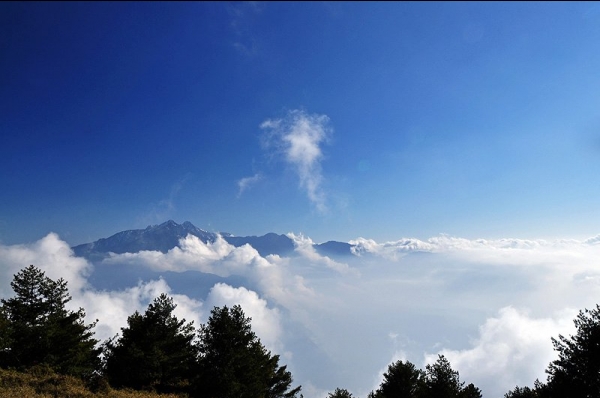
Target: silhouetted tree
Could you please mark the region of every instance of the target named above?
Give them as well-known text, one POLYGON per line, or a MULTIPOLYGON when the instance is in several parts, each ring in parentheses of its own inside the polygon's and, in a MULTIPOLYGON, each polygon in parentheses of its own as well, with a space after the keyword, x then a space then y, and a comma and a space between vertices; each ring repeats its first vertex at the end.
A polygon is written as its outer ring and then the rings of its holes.
POLYGON ((6 314, 6 310, 4 306, 0 306, 0 367, 8 363, 9 359, 10 351, 11 347, 10 336, 10 323, 8 319, 8 315, 6 314))
POLYGON ((475 386, 473 385, 475 384, 470 383, 461 390, 459 394, 459 398, 482 398, 481 390, 475 386))
POLYGON ((538 394, 535 390, 528 387, 520 387, 516 386, 513 390, 509 392, 504 395, 504 398, 538 398, 538 394))
POLYGON ((388 370, 384 375, 384 379, 377 390, 369 394, 369 398, 481 398, 481 391, 472 384, 465 386, 459 379, 459 373, 451 368, 450 363, 443 355, 439 355, 437 361, 433 364, 427 365, 425 371, 416 368, 415 365, 409 362, 398 361, 389 365, 388 370))
POLYGON ((354 398, 354 397, 348 390, 344 389, 336 388, 334 392, 333 393, 329 392, 327 398, 354 398))
POLYGON ((574 321, 577 331, 575 335, 568 338, 560 335, 558 339, 552 339, 554 348, 558 353, 559 358, 551 363, 546 371, 549 375, 547 387, 552 397, 575 398, 600 397, 600 306, 596 305, 596 309, 580 311, 577 317, 574 321))
POLYGON ((504 398, 581 398, 600 397, 600 306, 596 305, 596 309, 580 311, 574 321, 577 331, 574 336, 566 337, 559 335, 558 339, 552 338, 553 345, 558 354, 558 359, 550 363, 547 371, 548 375, 547 384, 536 381, 533 389, 528 387, 517 387, 505 394, 504 398))
POLYGON ((426 365, 425 378, 426 396, 432 398, 455 398, 459 396, 463 386, 459 379, 459 373, 451 368, 449 361, 443 356, 443 355, 439 355, 437 361, 433 364, 426 365))
POLYGON ((2 299, 0 322, 2 329, 0 333, 0 367, 26 368, 39 364, 46 364, 58 372, 82 377, 91 375, 98 367, 100 349, 95 348, 98 341, 94 339, 92 330, 95 324, 86 325, 84 321, 85 313, 81 308, 77 311, 69 311, 64 307, 71 299, 67 287, 67 282, 62 279, 55 281, 45 276, 43 271, 32 265, 16 273, 11 284, 16 296, 9 299, 2 299))
POLYGON ((283 366, 278 366, 279 356, 269 353, 251 329, 250 318, 245 317, 240 305, 231 307, 214 307, 206 324, 201 326, 199 333, 200 369, 199 375, 195 382, 194 396, 201 397, 231 397, 247 398, 263 397, 268 398, 282 397, 291 398, 297 396, 302 387, 290 388, 292 381, 291 373, 283 366))
POLYGON ((128 326, 122 329, 122 337, 108 340, 104 345, 105 362, 104 373, 113 387, 126 387, 137 389, 155 390, 159 392, 188 392, 191 377, 196 371, 197 350, 194 343, 195 333, 192 323, 188 323, 184 320, 179 320, 172 314, 176 306, 173 299, 162 293, 149 306, 143 315, 136 312, 127 319, 128 326))
POLYGON ((374 398, 415 398, 419 397, 424 388, 425 378, 425 374, 422 370, 417 369, 415 365, 408 361, 404 362, 399 360, 388 366, 387 372, 383 376, 383 380, 378 389, 369 395, 374 398))

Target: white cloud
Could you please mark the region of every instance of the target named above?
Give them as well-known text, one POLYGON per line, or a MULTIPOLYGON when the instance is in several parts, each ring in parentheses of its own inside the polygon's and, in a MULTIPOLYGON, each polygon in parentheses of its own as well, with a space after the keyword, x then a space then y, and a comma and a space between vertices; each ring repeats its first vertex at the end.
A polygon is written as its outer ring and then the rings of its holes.
POLYGON ((171 248, 166 254, 159 251, 142 251, 135 253, 123 253, 119 254, 111 253, 111 256, 103 260, 106 265, 117 264, 142 265, 150 268, 154 270, 173 271, 195 270, 212 273, 223 276, 229 276, 230 270, 225 267, 214 267, 216 262, 224 259, 228 256, 237 251, 243 251, 243 248, 236 248, 228 243, 219 235, 214 242, 205 243, 195 236, 190 234, 180 240, 180 247, 171 248))
POLYGON ((178 305, 176 315, 198 323, 206 320, 211 306, 239 303, 253 320, 253 328, 266 345, 292 366, 297 383, 309 386, 316 396, 339 387, 366 395, 392 360, 401 357, 420 366, 424 358, 431 362, 437 353, 443 353, 460 372, 462 381, 480 386, 486 397, 500 396, 517 385, 530 385, 537 376, 542 378, 553 353, 550 337, 569 333, 576 310, 593 306, 600 295, 600 246, 597 238, 574 240, 469 239, 441 236, 423 240, 412 238, 383 243, 361 238, 354 241, 359 255, 346 257, 342 260, 319 255, 314 250, 311 239, 300 234, 288 234, 296 243, 296 255, 288 258, 272 255, 263 257, 249 245, 236 248, 220 238, 209 244, 191 236, 181 240, 181 246, 166 253, 148 251, 113 256, 100 266, 115 268, 115 278, 130 265, 141 266, 157 271, 168 270, 176 271, 197 270, 224 276, 237 275, 249 285, 234 287, 224 284, 216 284, 206 297, 190 297, 178 294, 177 286, 169 286, 163 279, 143 281, 118 291, 99 291, 87 282, 93 267, 83 259, 74 257, 69 246, 52 233, 36 242, 26 245, 0 246, 0 292, 3 298, 12 295, 9 283, 14 273, 30 264, 38 266, 53 278, 64 277, 69 283, 73 308, 83 307, 88 313, 88 322, 99 319, 96 335, 103 340, 116 334, 134 311, 145 311, 149 302, 160 293, 170 294, 178 305))
POLYGON ((258 182, 263 178, 261 174, 257 173, 253 175, 253 176, 240 179, 237 183, 238 187, 238 197, 242 195, 245 191, 258 182))
POLYGON ((51 233, 36 242, 29 244, 6 246, 0 245, 0 294, 4 297, 13 293, 9 283, 13 280, 13 275, 29 265, 33 265, 45 272, 47 276, 55 280, 61 278, 66 279, 70 291, 79 290, 85 288, 87 283, 87 276, 92 272, 92 266, 85 259, 74 257, 72 251, 67 243, 61 240, 57 234, 51 233))
POLYGON ((200 320, 202 303, 183 295, 171 294, 171 289, 164 280, 149 281, 120 291, 99 291, 90 286, 87 279, 94 267, 85 260, 75 256, 67 243, 63 241, 55 233, 51 233, 33 244, 22 245, 0 246, 0 296, 5 298, 15 295, 10 286, 14 274, 31 264, 45 272, 46 276, 55 280, 61 278, 66 279, 69 293, 72 297, 71 302, 67 303, 67 307, 73 310, 83 307, 86 312, 86 322, 98 321, 95 331, 96 338, 102 341, 120 332, 120 328, 126 325, 127 317, 137 311, 144 312, 150 302, 162 293, 167 293, 173 298, 177 307, 174 312, 176 316, 192 321, 198 326, 200 320))
POLYGON ((202 313, 202 303, 183 295, 171 293, 171 289, 163 279, 144 282, 139 282, 137 286, 118 291, 109 291, 85 290, 74 296, 73 304, 86 310, 88 321, 98 320, 95 330, 96 339, 104 340, 117 334, 126 324, 127 318, 136 311, 144 313, 148 306, 155 298, 164 293, 172 297, 176 306, 173 314, 180 319, 184 319, 188 322, 193 321, 195 328, 199 326, 202 313))
POLYGON ((141 251, 137 253, 131 253, 113 254, 102 261, 104 265, 112 266, 119 265, 123 266, 134 265, 143 266, 158 271, 169 271, 182 272, 188 270, 194 270, 226 277, 232 275, 238 275, 246 277, 260 288, 265 296, 286 307, 299 305, 300 301, 305 305, 314 298, 314 292, 307 286, 303 278, 290 272, 290 261, 275 255, 263 257, 252 247, 248 244, 238 247, 229 244, 220 236, 213 242, 205 243, 193 235, 189 235, 180 241, 180 247, 176 247, 165 253, 157 251, 141 251))
POLYGON ((308 340, 332 363, 340 367, 340 374, 331 374, 331 386, 308 379, 313 391, 333 390, 337 386, 367 393, 375 377, 380 381, 383 357, 400 357, 416 364, 426 351, 444 353, 461 373, 462 380, 475 383, 487 393, 505 393, 516 384, 529 385, 543 373, 552 355, 550 337, 562 332, 570 325, 574 308, 585 308, 600 291, 599 246, 592 241, 558 240, 554 241, 509 239, 473 240, 442 235, 425 240, 410 238, 383 243, 361 238, 351 242, 357 245, 356 256, 342 262, 316 253, 311 239, 300 234, 287 234, 295 242, 297 257, 261 256, 250 245, 235 248, 223 241, 208 245, 188 236, 180 248, 166 253, 140 253, 119 258, 136 258, 137 264, 174 270, 198 269, 228 275, 243 275, 256 286, 256 291, 224 285, 215 285, 206 304, 217 305, 239 303, 255 320, 262 339, 293 354, 295 366, 314 366, 314 360, 303 357, 306 347, 286 340, 290 325, 301 325, 308 340), (383 331, 394 330, 393 347, 389 352, 389 337, 383 331), (284 309, 286 313, 270 309, 266 300, 284 309), (532 308, 531 315, 515 308, 532 308), (478 332, 479 337, 469 341, 468 336, 478 332), (409 342, 399 347, 397 341, 409 342))
POLYGON ((256 36, 252 32, 251 23, 257 16, 261 14, 264 5, 256 2, 243 2, 227 4, 226 9, 230 16, 230 27, 236 38, 232 45, 239 53, 245 56, 256 56, 259 52, 259 47, 256 36))
POLYGON ((551 342, 551 337, 555 337, 559 334, 568 335, 575 332, 572 320, 576 315, 577 310, 564 310, 550 318, 532 318, 525 311, 510 307, 500 309, 497 317, 489 318, 479 329, 479 337, 472 342, 472 347, 464 350, 443 349, 435 354, 426 355, 424 363, 434 363, 439 353, 445 355, 454 369, 459 371, 461 380, 471 382, 478 386, 485 386, 484 396, 490 397, 503 395, 515 386, 532 386, 535 379, 546 381, 545 370, 550 362, 556 358, 551 342))
POLYGON ((435 250, 432 244, 413 238, 407 238, 396 241, 382 243, 378 243, 372 239, 358 238, 357 239, 349 241, 349 243, 354 246, 351 249, 352 253, 358 256, 368 253, 378 255, 391 260, 399 259, 409 252, 417 251, 430 252, 435 250))
POLYGON ((473 240, 442 235, 424 240, 413 238, 405 238, 395 241, 380 243, 370 239, 360 238, 348 242, 356 246, 352 248, 353 253, 359 256, 367 253, 379 256, 392 260, 398 260, 410 253, 422 252, 447 255, 469 263, 485 263, 522 266, 527 265, 542 264, 553 265, 571 262, 573 270, 585 268, 593 264, 599 265, 600 261, 596 260, 600 254, 600 245, 596 244, 596 238, 592 238, 581 241, 561 239, 552 241, 542 240, 502 239, 493 240, 479 239, 473 240))
POLYGON ((300 110, 291 110, 283 119, 269 119, 263 122, 260 127, 267 132, 265 143, 267 147, 273 147, 282 152, 287 163, 293 167, 300 180, 300 187, 305 190, 310 201, 314 204, 318 211, 327 212, 326 196, 322 189, 323 178, 321 164, 323 157, 321 145, 327 141, 332 129, 328 127, 329 119, 326 115, 308 114, 300 110))
POLYGON ((357 276, 361 274, 355 269, 351 268, 348 264, 339 262, 336 261, 327 256, 323 256, 316 252, 313 240, 301 234, 297 235, 291 232, 286 235, 294 242, 295 247, 295 251, 299 253, 313 264, 323 264, 328 268, 340 273, 351 273, 357 276))
POLYGON ((214 285, 205 301, 211 309, 215 306, 221 307, 225 305, 231 307, 234 305, 240 305, 244 311, 245 315, 251 318, 252 329, 261 340, 265 347, 275 353, 281 352, 283 346, 280 340, 282 332, 280 322, 280 314, 277 308, 268 308, 267 301, 260 298, 256 292, 247 289, 243 287, 235 288, 223 283, 219 283, 214 285))

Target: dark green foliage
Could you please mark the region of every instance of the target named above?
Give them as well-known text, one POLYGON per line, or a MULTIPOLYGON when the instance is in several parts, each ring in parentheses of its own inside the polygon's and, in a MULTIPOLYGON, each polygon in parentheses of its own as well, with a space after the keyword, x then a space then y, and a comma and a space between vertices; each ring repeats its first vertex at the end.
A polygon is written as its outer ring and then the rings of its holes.
POLYGON ((203 397, 227 397, 254 398, 297 397, 301 387, 290 389, 292 381, 291 373, 283 366, 278 366, 279 356, 269 353, 251 329, 250 318, 245 317, 240 305, 229 308, 227 306, 214 308, 206 324, 201 326, 199 343, 200 359, 200 372, 194 387, 194 396, 203 397))
POLYGON ((194 344, 195 330, 190 322, 186 324, 184 320, 178 320, 172 313, 176 306, 171 298, 163 294, 152 302, 143 315, 136 312, 127 319, 128 327, 122 328, 122 337, 108 340, 104 345, 105 362, 104 367, 104 372, 111 385, 118 388, 125 387, 136 389, 155 390, 159 392, 183 392, 189 388, 189 382, 196 369, 197 350, 194 344))
POLYGON ((600 306, 596 305, 596 309, 580 311, 574 322, 577 330, 576 334, 567 338, 561 335, 556 339, 552 338, 553 347, 558 353, 558 359, 550 363, 547 370, 548 378, 546 385, 536 380, 533 389, 526 387, 518 387, 504 395, 505 398, 581 398, 600 397, 600 306))
POLYGON ((425 373, 409 361, 404 362, 400 360, 389 365, 386 373, 384 373, 384 378, 379 388, 372 394, 376 398, 414 398, 419 397, 424 388, 424 383, 425 373))
POLYGON ((451 368, 450 363, 443 355, 439 355, 437 361, 433 364, 427 365, 425 371, 416 368, 416 366, 410 362, 398 361, 389 365, 388 370, 384 375, 384 379, 379 387, 376 391, 369 394, 369 398, 481 398, 481 391, 472 384, 465 386, 459 379, 459 373, 451 368))
POLYGON ((600 397, 600 306, 596 305, 596 309, 580 311, 574 322, 577 329, 576 335, 568 338, 560 335, 558 339, 552 339, 555 350, 558 352, 559 358, 551 363, 546 371, 549 375, 548 382, 548 388, 552 397, 575 398, 600 397))
POLYGON ((98 341, 94 339, 92 329, 95 324, 88 325, 84 323, 85 314, 82 308, 77 311, 68 311, 65 306, 71 299, 67 287, 67 282, 62 279, 54 281, 49 278, 39 269, 31 265, 15 275, 11 285, 15 293, 15 297, 1 300, 0 331, 0 366, 6 368, 11 367, 24 369, 39 364, 45 364, 60 373, 78 376, 89 376, 98 368, 100 350, 95 348, 98 341))
POLYGON ((520 387, 516 386, 515 389, 509 392, 504 395, 504 398, 537 398, 538 396, 537 392, 534 390, 528 387, 520 387))
POLYGON ((348 390, 344 389, 336 388, 334 392, 328 394, 327 398, 354 398, 354 397, 348 390))
POLYGON ((433 364, 427 364, 425 374, 425 389, 420 397, 429 398, 482 398, 480 389, 476 387, 471 383, 465 386, 465 383, 460 381, 459 375, 458 371, 453 370, 448 360, 442 355, 438 355, 437 361, 433 364))
POLYGON ((10 339, 10 323, 4 306, 0 306, 0 365, 4 363, 7 360, 6 357, 9 353, 10 347, 11 346, 10 339))
POLYGON ((470 383, 462 389, 458 396, 461 398, 482 398, 481 390, 475 386, 473 385, 475 384, 470 383))
POLYGON ((426 367, 425 386, 426 396, 433 398, 454 398, 459 396, 463 386, 459 379, 459 373, 451 368, 449 361, 442 355, 439 355, 437 361, 433 364, 428 364, 426 367))

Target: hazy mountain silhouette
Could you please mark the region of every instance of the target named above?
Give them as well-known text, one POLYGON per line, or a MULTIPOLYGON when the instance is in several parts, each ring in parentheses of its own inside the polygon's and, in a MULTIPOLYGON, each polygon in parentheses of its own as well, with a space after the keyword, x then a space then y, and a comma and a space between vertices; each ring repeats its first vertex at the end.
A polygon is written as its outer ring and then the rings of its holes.
MULTIPOLYGON (((179 245, 180 240, 190 234, 197 237, 205 243, 214 242, 217 238, 217 234, 198 228, 188 221, 178 225, 173 219, 159 225, 149 226, 144 229, 126 230, 115 234, 107 238, 103 238, 94 242, 78 245, 72 248, 75 254, 93 261, 107 257, 110 252, 118 254, 125 253, 134 253, 144 250, 166 252, 179 245)), ((287 236, 271 233, 261 236, 250 236, 240 237, 227 233, 219 234, 231 245, 238 247, 248 244, 258 251, 262 257, 272 254, 283 256, 289 256, 294 255, 294 241, 287 236)), ((322 255, 333 256, 339 256, 350 255, 352 245, 343 242, 329 241, 322 244, 314 244, 315 250, 322 255)))

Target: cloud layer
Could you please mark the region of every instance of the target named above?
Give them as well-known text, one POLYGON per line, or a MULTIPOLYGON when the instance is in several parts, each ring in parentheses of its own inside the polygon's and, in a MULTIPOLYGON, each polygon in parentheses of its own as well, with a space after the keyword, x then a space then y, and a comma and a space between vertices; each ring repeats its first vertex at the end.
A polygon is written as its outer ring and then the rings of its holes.
POLYGON ((162 292, 172 295, 178 306, 175 314, 197 324, 206 321, 213 306, 240 304, 252 319, 253 328, 268 348, 281 355, 292 371, 297 382, 306 386, 306 397, 322 397, 337 387, 349 388, 357 396, 364 396, 379 383, 382 371, 394 359, 403 358, 423 367, 440 353, 447 356, 464 381, 473 383, 482 389, 485 397, 501 396, 516 385, 531 385, 536 378, 545 379, 544 370, 555 354, 549 338, 573 332, 573 319, 579 309, 592 307, 600 293, 600 246, 598 237, 582 240, 472 240, 447 236, 439 236, 424 240, 409 238, 383 243, 361 238, 355 240, 355 255, 332 259, 315 253, 311 239, 300 234, 289 233, 296 246, 296 255, 288 258, 273 256, 263 257, 249 245, 236 248, 220 238, 209 244, 191 235, 181 240, 180 246, 165 253, 150 251, 113 255, 96 265, 75 257, 67 244, 53 233, 29 245, 0 246, 0 296, 7 297, 13 295, 9 283, 14 273, 32 263, 54 278, 64 277, 69 283, 73 308, 84 307, 90 322, 99 318, 96 334, 101 340, 114 336, 134 311, 144 311, 151 300, 162 292), (110 267, 116 279, 127 270, 144 269, 166 276, 141 279, 131 286, 113 290, 99 290, 89 281, 96 267, 110 267), (177 284, 169 285, 166 280, 169 272, 193 272, 185 278, 201 278, 208 274, 241 278, 238 285, 217 282, 201 294, 182 294, 177 284))

